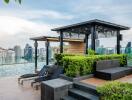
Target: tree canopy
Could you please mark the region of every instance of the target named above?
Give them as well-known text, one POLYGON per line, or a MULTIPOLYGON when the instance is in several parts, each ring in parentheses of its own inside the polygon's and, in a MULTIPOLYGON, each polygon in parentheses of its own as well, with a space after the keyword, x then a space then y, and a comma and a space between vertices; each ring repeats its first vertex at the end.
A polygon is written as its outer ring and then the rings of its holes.
MULTIPOLYGON (((11 0, 4 0, 4 2, 8 4, 11 0)), ((14 1, 19 3, 20 4, 21 4, 21 0, 14 0, 14 1)))

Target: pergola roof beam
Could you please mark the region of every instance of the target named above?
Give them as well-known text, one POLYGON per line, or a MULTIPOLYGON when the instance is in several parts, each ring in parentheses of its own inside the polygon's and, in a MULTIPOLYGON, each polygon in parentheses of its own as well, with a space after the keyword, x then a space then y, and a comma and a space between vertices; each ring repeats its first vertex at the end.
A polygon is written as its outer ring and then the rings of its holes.
POLYGON ((120 30, 127 30, 131 28, 124 26, 113 23, 108 22, 96 19, 93 20, 87 21, 75 24, 65 26, 57 28, 52 29, 52 31, 64 31, 64 32, 68 29, 72 29, 80 27, 87 27, 88 29, 88 26, 93 24, 100 25, 107 27, 109 27, 120 30))

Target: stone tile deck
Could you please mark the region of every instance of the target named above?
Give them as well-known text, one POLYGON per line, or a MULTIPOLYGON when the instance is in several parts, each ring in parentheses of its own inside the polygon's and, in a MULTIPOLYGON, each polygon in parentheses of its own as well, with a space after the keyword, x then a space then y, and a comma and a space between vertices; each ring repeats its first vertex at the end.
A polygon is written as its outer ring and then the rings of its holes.
MULTIPOLYGON (((27 82, 23 85, 25 86, 18 85, 17 78, 18 77, 8 77, 4 78, 0 78, 0 100, 40 100, 40 90, 37 90, 37 91, 32 88, 31 87, 29 82, 27 82)), ((81 82, 88 84, 95 85, 93 86, 98 86, 102 85, 106 82, 108 81, 96 78, 89 78, 91 79, 82 80, 81 82)), ((130 75, 119 79, 118 80, 122 82, 127 82, 132 83, 132 75, 130 75)))
MULTIPOLYGON (((80 81, 83 83, 92 85, 96 86, 100 86, 106 83, 107 81, 108 83, 108 81, 101 79, 97 78, 93 77, 95 78, 91 78, 84 80, 80 81)), ((119 79, 116 80, 118 81, 125 82, 132 83, 132 74, 127 76, 126 76, 119 79)))
POLYGON ((40 90, 37 91, 32 88, 31 89, 30 83, 25 82, 27 83, 23 85, 25 86, 22 86, 18 85, 17 78, 18 77, 8 77, 6 78, 0 78, 0 100, 40 100, 40 90))

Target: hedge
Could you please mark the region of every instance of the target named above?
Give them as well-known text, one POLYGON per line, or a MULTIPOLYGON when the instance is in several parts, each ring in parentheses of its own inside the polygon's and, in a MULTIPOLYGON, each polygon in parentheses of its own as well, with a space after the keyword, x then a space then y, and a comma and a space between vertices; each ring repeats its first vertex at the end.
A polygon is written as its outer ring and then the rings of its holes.
POLYGON ((64 70, 64 74, 70 77, 76 77, 89 74, 93 73, 95 71, 94 68, 95 70, 94 66, 95 62, 101 60, 117 59, 121 60, 120 61, 120 65, 123 66, 127 64, 126 57, 127 56, 123 54, 117 55, 119 54, 114 54, 110 55, 100 55, 84 56, 67 56, 63 57, 62 61, 63 63, 64 70))
POLYGON ((61 54, 56 54, 54 55, 57 65, 62 66, 63 66, 63 57, 70 56, 74 56, 78 55, 79 57, 79 54, 69 54, 59 53, 61 54))
POLYGON ((116 81, 111 81, 113 82, 109 82, 104 85, 100 87, 97 87, 98 94, 99 92, 101 97, 100 100, 132 100, 132 84, 128 83, 123 83, 116 81))

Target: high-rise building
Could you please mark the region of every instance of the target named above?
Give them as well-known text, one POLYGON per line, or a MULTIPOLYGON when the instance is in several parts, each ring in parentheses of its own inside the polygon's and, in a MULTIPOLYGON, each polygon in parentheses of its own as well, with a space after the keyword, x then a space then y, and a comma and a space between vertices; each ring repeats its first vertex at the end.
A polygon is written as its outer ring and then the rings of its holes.
POLYGON ((39 51, 38 56, 39 54, 38 59, 40 61, 45 61, 46 57, 46 49, 44 48, 40 48, 39 51))
POLYGON ((51 60, 53 56, 52 55, 52 49, 49 45, 49 62, 51 60))
POLYGON ((39 53, 41 55, 45 55, 46 51, 45 48, 40 48, 39 53))
POLYGON ((16 63, 20 61, 22 56, 21 57, 22 52, 21 47, 17 45, 17 46, 14 47, 15 55, 15 59, 16 63))
POLYGON ((24 58, 28 61, 32 61, 33 55, 33 48, 28 44, 27 43, 24 49, 24 58))
POLYGON ((6 52, 7 50, 0 47, 0 64, 5 64, 6 52))
POLYGON ((95 44, 96 49, 96 53, 100 54, 100 51, 98 50, 100 50, 99 46, 100 48, 100 40, 98 39, 96 39, 95 44))
POLYGON ((128 42, 126 48, 125 49, 125 53, 128 53, 126 54, 131 53, 131 42, 128 42))
POLYGON ((95 45, 97 49, 100 45, 100 40, 98 39, 96 39, 95 44, 95 45))
POLYGON ((8 64, 15 63, 15 53, 13 49, 8 49, 6 52, 6 54, 5 63, 8 64))

